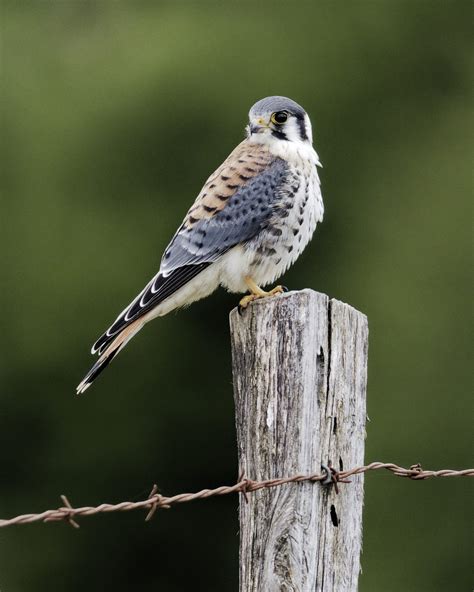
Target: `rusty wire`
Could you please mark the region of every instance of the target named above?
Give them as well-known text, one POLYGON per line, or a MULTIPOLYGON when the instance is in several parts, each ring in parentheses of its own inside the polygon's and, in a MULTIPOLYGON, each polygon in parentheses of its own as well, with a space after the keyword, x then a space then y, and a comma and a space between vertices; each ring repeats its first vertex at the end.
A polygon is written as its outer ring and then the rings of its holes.
POLYGON ((237 483, 230 486, 223 486, 212 489, 206 489, 193 493, 184 493, 168 497, 160 495, 155 484, 147 499, 135 502, 127 501, 115 504, 104 503, 94 507, 88 506, 73 508, 66 496, 61 495, 63 506, 56 509, 44 511, 40 513, 24 514, 8 519, 0 519, 0 527, 37 522, 66 521, 75 528, 80 528, 74 518, 104 513, 137 510, 147 510, 146 521, 150 520, 157 509, 167 509, 176 504, 234 493, 242 493, 247 502, 247 494, 264 488, 271 488, 290 483, 311 482, 320 482, 324 485, 333 485, 338 494, 338 483, 350 483, 349 477, 370 471, 384 469, 391 472, 395 476, 408 478, 412 480, 423 480, 435 477, 449 477, 474 476, 474 469, 457 470, 445 469, 435 471, 429 470, 423 470, 420 464, 416 464, 407 469, 392 463, 373 462, 367 465, 344 471, 336 471, 330 464, 322 466, 323 472, 310 475, 295 475, 291 477, 257 481, 246 479, 244 475, 240 475, 237 483))

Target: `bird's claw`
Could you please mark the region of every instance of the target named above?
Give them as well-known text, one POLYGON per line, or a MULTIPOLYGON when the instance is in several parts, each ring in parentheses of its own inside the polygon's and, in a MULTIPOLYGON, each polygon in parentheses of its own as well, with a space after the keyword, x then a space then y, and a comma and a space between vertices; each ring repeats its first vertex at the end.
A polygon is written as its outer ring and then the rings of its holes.
POLYGON ((244 310, 248 307, 249 303, 254 300, 260 298, 260 296, 252 294, 251 294, 244 296, 239 302, 238 307, 238 311, 241 316, 243 312, 243 310, 244 310))
POLYGON ((243 297, 240 301, 238 305, 238 313, 242 316, 243 311, 247 308, 250 303, 251 302, 258 299, 270 297, 281 293, 288 292, 288 287, 280 285, 267 292, 262 291, 262 294, 249 294, 243 297))
POLYGON ((289 291, 287 287, 282 285, 278 285, 267 293, 267 296, 272 296, 278 294, 284 293, 289 291))

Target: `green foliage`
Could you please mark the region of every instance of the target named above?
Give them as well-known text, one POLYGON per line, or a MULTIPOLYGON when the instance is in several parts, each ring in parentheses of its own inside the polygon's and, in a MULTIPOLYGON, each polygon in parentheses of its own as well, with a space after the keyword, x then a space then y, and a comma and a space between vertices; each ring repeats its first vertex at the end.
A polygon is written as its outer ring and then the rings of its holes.
MULTIPOLYGON (((370 317, 368 460, 391 461, 406 465, 420 461, 427 468, 463 468, 472 464, 468 415, 471 394, 470 351, 471 178, 470 173, 470 2, 308 2, 148 3, 117 1, 3 2, 2 161, 4 191, 1 240, 7 264, 3 271, 2 388, 0 415, 1 516, 59 506, 59 493, 67 493, 74 505, 142 498, 156 481, 166 495, 231 482, 237 477, 227 315, 238 299, 223 292, 148 326, 83 398, 74 397, 74 388, 92 361, 87 348, 155 272, 163 250, 204 180, 241 139, 250 104, 268 94, 287 94, 303 104, 312 117, 316 146, 321 158, 326 217, 310 247, 283 281, 292 288, 311 287, 352 304, 370 317)), ((236 590, 238 563, 236 497, 157 512, 154 521, 145 525, 136 514, 87 519, 79 532, 62 525, 13 527, 0 533, 0 589, 27 592, 38 590, 236 590)), ((367 475, 361 592, 462 590, 469 587, 469 527, 466 512, 473 486, 464 480, 413 483, 377 473, 367 475)))

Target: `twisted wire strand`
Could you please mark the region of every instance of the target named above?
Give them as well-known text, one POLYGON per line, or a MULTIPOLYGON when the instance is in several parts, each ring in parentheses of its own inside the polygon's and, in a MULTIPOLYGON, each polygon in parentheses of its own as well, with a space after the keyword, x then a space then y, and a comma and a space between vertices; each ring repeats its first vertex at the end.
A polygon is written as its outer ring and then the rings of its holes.
POLYGON ((167 509, 177 504, 235 493, 242 493, 248 502, 247 494, 261 489, 276 487, 291 483, 310 482, 321 482, 325 485, 333 484, 338 492, 338 483, 350 483, 349 478, 369 471, 380 470, 386 470, 395 476, 407 478, 414 480, 424 480, 437 477, 474 477, 474 469, 454 470, 450 469, 432 470, 423 470, 420 464, 413 465, 407 469, 392 463, 373 462, 369 464, 344 471, 337 471, 330 466, 323 466, 323 472, 309 475, 300 474, 285 478, 270 479, 259 481, 248 479, 243 475, 239 476, 238 482, 230 486, 222 486, 212 489, 205 489, 192 493, 183 493, 168 497, 159 494, 155 484, 148 498, 143 500, 134 502, 126 501, 115 504, 105 503, 95 506, 72 507, 67 497, 61 494, 63 506, 38 513, 23 514, 9 519, 0 519, 0 527, 38 522, 67 521, 75 528, 80 528, 74 518, 95 515, 100 513, 121 512, 136 510, 148 510, 146 520, 150 520, 157 509, 167 509))

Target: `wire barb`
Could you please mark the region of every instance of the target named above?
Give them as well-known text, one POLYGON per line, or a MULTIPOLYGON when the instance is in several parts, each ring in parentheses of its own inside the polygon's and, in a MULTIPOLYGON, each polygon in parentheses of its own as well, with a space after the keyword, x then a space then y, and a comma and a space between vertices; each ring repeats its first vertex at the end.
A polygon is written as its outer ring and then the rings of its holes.
POLYGON ((150 509, 147 514, 145 521, 147 522, 151 520, 158 507, 159 499, 162 496, 157 495, 158 489, 158 488, 157 484, 154 484, 150 493, 148 497, 148 499, 152 501, 150 509))
MULTIPOLYGON (((60 521, 65 519, 73 528, 79 529, 80 525, 71 517, 75 514, 75 510, 70 503, 68 499, 65 495, 59 495, 65 507, 60 507, 56 512, 56 514, 52 514, 44 519, 44 522, 53 521, 60 521)), ((0 526, 2 526, 1 520, 0 522, 0 526)))
POLYGON ((243 469, 239 475, 237 485, 239 489, 238 490, 243 496, 247 504, 249 503, 249 499, 247 493, 248 490, 251 483, 250 480, 246 479, 245 476, 243 469))
POLYGON ((67 520, 73 528, 79 528, 79 524, 74 519, 79 516, 89 516, 101 513, 128 511, 140 509, 148 510, 145 520, 150 521, 157 509, 167 509, 176 504, 234 493, 241 493, 248 504, 248 493, 262 489, 268 489, 292 483, 311 482, 319 482, 323 485, 334 485, 336 493, 339 493, 338 484, 352 482, 347 478, 370 471, 379 470, 386 470, 395 476, 407 478, 411 480, 424 480, 437 477, 474 477, 474 469, 454 470, 450 469, 432 470, 423 470, 420 463, 412 465, 407 469, 392 463, 375 462, 345 471, 337 471, 329 461, 327 466, 321 465, 322 473, 318 474, 304 475, 300 474, 285 478, 268 479, 263 481, 254 481, 245 477, 243 472, 239 475, 237 484, 229 486, 221 486, 214 489, 206 489, 193 493, 183 493, 168 498, 158 493, 158 486, 154 485, 147 499, 136 502, 122 502, 115 504, 104 503, 94 507, 89 506, 73 508, 65 495, 61 495, 63 506, 54 510, 47 510, 41 513, 20 515, 9 519, 0 519, 0 528, 13 525, 40 522, 46 522, 67 520))
POLYGON ((339 493, 338 483, 352 483, 349 479, 343 477, 341 472, 336 470, 332 465, 332 461, 330 459, 327 465, 322 464, 321 467, 325 474, 325 478, 321 481, 321 485, 334 485, 334 487, 336 494, 340 494, 339 493))

